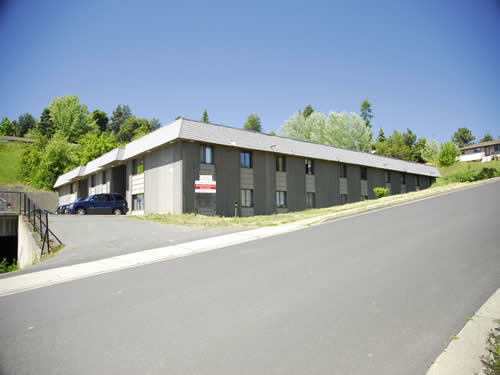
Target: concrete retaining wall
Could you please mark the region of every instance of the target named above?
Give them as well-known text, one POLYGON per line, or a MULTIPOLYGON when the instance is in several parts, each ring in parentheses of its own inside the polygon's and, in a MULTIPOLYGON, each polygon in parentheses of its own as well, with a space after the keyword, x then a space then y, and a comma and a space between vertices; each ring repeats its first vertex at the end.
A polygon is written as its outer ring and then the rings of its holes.
POLYGON ((20 268, 24 268, 33 264, 40 260, 41 248, 38 239, 39 235, 35 232, 32 232, 32 227, 25 216, 19 216, 18 225, 18 249, 17 254, 18 264, 20 268))

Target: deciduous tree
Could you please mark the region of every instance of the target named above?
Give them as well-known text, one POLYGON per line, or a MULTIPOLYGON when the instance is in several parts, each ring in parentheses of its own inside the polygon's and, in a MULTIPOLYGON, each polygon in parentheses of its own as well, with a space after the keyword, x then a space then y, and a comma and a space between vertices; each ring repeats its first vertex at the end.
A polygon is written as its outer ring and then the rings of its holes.
POLYGON ((36 126, 36 121, 34 117, 30 114, 26 113, 20 116, 19 116, 18 120, 16 124, 16 135, 20 137, 24 137, 27 132, 32 129, 36 126))
POLYGON ((77 142, 80 137, 87 132, 93 130, 92 126, 89 126, 88 108, 84 105, 80 104, 79 99, 74 95, 69 96, 65 96, 53 99, 49 106, 50 114, 52 120, 56 131, 67 137, 68 141, 73 143, 77 142))
POLYGON ((7 117, 3 117, 0 126, 0 135, 14 136, 16 131, 15 127, 13 125, 8 119, 7 117))
POLYGON ((456 146, 454 142, 447 142, 442 144, 441 143, 440 151, 438 157, 439 162, 441 166, 448 166, 453 164, 458 156, 460 155, 460 153, 456 146))
POLYGON ((454 134, 452 138, 452 140, 459 148, 464 147, 472 143, 475 139, 470 130, 464 127, 465 128, 458 128, 458 129, 454 134))
POLYGON ((488 134, 485 134, 483 138, 479 141, 482 142, 493 141, 493 136, 492 138, 491 134, 487 133, 488 134))
POLYGON ((84 165, 98 157, 110 151, 119 146, 118 142, 113 134, 107 132, 103 132, 99 134, 95 132, 90 132, 81 137, 78 142, 79 146, 77 150, 77 154, 79 159, 79 164, 84 165))

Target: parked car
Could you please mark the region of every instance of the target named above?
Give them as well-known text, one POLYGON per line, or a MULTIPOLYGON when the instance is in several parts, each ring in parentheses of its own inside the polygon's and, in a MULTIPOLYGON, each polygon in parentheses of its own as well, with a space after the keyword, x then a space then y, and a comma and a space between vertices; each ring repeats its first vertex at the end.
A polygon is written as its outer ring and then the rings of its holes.
MULTIPOLYGON (((70 213, 69 210, 70 203, 65 205, 61 205, 56 209, 55 213, 58 214, 66 214, 70 213)), ((83 200, 85 198, 77 198, 72 204, 78 203, 79 202, 83 200)))
POLYGON ((128 207, 127 202, 120 194, 113 193, 109 194, 98 194, 92 195, 85 199, 71 204, 66 208, 66 212, 73 214, 85 215, 86 214, 113 214, 118 215, 128 213, 128 207))

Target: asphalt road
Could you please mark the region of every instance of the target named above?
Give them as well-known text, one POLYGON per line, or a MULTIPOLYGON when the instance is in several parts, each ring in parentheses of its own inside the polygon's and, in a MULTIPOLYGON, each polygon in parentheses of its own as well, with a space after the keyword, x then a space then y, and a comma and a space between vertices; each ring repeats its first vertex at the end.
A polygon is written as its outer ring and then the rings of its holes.
POLYGON ((0 298, 0 374, 329 374, 384 375, 423 374, 453 336, 500 285, 500 227, 498 223, 500 182, 309 228, 303 230, 210 252, 52 286, 0 298))

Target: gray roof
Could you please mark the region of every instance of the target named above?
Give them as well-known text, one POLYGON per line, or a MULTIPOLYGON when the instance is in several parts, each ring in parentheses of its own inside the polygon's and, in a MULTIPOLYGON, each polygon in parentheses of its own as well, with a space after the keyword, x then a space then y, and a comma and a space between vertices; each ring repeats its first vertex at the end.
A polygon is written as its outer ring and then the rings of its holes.
POLYGON ((90 175, 110 166, 122 163, 146 152, 173 141, 181 139, 245 149, 264 151, 315 159, 319 159, 391 170, 434 177, 440 177, 438 170, 433 166, 386 157, 363 152, 349 150, 326 145, 308 142, 220 125, 210 124, 181 118, 128 144, 123 148, 117 148, 91 161, 85 166, 78 167, 71 171, 59 176, 54 186, 56 188, 86 176, 90 175))

